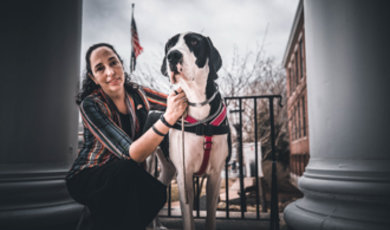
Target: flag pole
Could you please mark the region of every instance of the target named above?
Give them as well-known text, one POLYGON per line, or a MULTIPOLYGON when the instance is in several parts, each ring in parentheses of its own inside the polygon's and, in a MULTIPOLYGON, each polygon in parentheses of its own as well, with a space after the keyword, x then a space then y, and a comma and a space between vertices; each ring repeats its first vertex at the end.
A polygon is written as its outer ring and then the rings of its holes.
MULTIPOLYGON (((133 53, 134 47, 133 48, 133 43, 132 41, 131 44, 131 50, 130 55, 131 53, 130 64, 130 73, 134 72, 133 71, 134 62, 135 57, 133 53)), ((133 23, 134 17, 134 8, 135 4, 133 2, 132 5, 132 9, 131 20, 131 24, 133 23)), ((130 34, 131 42, 132 40, 132 33, 130 29, 130 34)))

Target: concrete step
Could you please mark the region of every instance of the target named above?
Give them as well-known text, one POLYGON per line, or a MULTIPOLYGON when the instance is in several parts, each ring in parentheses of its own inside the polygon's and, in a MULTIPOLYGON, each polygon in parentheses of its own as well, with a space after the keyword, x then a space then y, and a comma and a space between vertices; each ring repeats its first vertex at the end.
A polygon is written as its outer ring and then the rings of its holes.
MULTIPOLYGON (((256 220, 256 213, 250 212, 245 213, 245 219, 241 219, 241 212, 230 212, 229 219, 226 218, 226 212, 217 211, 217 218, 216 222, 217 226, 217 230, 256 230, 270 230, 270 219, 269 213, 260 213, 260 220, 256 220)), ((170 230, 179 230, 183 229, 183 222, 181 216, 180 210, 176 209, 172 210, 171 215, 174 217, 167 217, 167 210, 163 209, 160 213, 159 218, 162 224, 170 230)), ((205 220, 206 212, 201 210, 200 214, 201 218, 194 218, 195 226, 197 230, 205 230, 205 220)), ((282 212, 279 216, 280 222, 280 230, 288 230, 288 228, 284 221, 282 212)), ((194 210, 194 216, 196 216, 196 212, 194 210)), ((152 228, 147 228, 147 230, 152 230, 152 228)))

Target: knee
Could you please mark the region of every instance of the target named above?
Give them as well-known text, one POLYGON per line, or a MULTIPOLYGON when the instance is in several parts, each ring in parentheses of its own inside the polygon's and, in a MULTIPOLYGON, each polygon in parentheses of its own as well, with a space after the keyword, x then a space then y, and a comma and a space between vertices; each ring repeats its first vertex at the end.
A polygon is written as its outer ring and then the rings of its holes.
POLYGON ((115 172, 111 174, 109 180, 109 184, 113 187, 111 188, 116 188, 120 191, 117 192, 123 193, 127 193, 131 190, 132 190, 133 185, 138 183, 139 180, 138 176, 142 173, 143 169, 135 162, 131 160, 120 160, 115 163, 115 172))
POLYGON ((158 200, 157 201, 159 205, 160 208, 162 208, 166 202, 167 200, 167 191, 166 186, 163 186, 163 190, 162 188, 160 192, 159 190, 158 196, 158 200))

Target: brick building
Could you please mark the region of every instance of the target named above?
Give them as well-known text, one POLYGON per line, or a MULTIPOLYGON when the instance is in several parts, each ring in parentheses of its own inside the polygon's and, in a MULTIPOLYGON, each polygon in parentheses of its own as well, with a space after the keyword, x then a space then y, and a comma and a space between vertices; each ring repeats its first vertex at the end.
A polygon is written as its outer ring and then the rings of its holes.
POLYGON ((288 122, 290 140, 290 165, 292 182, 296 185, 297 180, 304 172, 309 159, 309 147, 307 102, 306 79, 307 78, 306 71, 305 39, 304 20, 303 6, 302 1, 300 1, 294 20, 292 28, 283 60, 283 65, 286 71, 287 81, 287 100, 288 122))

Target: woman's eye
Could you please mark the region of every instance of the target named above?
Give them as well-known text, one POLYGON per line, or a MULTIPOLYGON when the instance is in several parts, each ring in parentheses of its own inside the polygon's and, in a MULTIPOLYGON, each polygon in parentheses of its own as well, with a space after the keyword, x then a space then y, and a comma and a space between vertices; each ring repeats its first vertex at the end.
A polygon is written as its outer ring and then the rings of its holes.
POLYGON ((118 61, 113 61, 112 60, 111 65, 115 65, 118 64, 118 61))
POLYGON ((99 67, 95 70, 98 72, 103 71, 103 67, 99 67))

